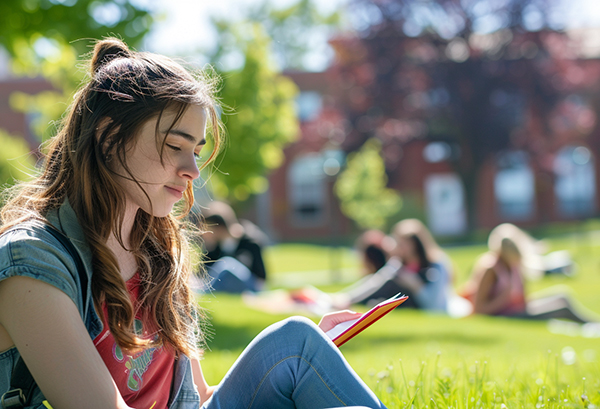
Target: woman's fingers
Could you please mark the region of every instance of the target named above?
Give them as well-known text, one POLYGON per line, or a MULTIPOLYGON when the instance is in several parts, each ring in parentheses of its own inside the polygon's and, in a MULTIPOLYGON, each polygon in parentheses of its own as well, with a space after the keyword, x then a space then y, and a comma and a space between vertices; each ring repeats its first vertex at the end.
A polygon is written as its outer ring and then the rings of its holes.
POLYGON ((324 315, 319 323, 319 327, 325 332, 329 331, 337 325, 343 322, 359 318, 363 314, 348 310, 339 311, 330 313, 324 315))

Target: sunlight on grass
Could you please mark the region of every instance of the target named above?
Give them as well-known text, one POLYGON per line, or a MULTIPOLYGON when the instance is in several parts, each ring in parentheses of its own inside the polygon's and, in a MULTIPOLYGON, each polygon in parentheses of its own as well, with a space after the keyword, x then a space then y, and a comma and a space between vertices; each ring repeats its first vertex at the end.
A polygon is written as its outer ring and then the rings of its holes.
MULTIPOLYGON (((352 366, 389 408, 579 408, 596 409, 600 407, 600 338, 588 338, 575 323, 573 332, 553 333, 547 323, 481 316, 456 319, 441 315, 434 315, 400 308, 340 348, 352 366)), ((271 315, 246 307, 239 296, 218 295, 204 296, 201 304, 211 312, 214 334, 203 362, 203 369, 210 383, 217 383, 251 339, 267 326, 286 317, 282 315, 271 315)), ((331 283, 331 249, 313 246, 284 245, 268 248, 267 257, 271 273, 270 282, 275 288, 311 284, 326 290, 337 289, 358 276, 358 261, 351 249, 340 249, 336 266, 343 266, 341 281, 331 283)), ((587 308, 600 314, 600 298, 597 294, 600 283, 600 240, 591 233, 580 236, 568 236, 548 241, 549 250, 568 249, 578 266, 577 272, 573 277, 553 276, 528 284, 528 293, 557 285, 565 286, 587 308)), ((475 260, 486 248, 482 245, 445 248, 455 264, 455 285, 464 283, 475 260)))

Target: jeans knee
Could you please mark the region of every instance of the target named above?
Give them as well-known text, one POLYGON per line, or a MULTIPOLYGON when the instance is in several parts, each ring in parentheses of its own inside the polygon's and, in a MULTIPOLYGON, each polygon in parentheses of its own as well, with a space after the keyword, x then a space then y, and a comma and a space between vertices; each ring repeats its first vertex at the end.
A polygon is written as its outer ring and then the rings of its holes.
POLYGON ((285 334, 289 334, 297 336, 303 334, 309 335, 315 333, 316 331, 320 331, 317 325, 311 320, 305 317, 299 316, 293 316, 280 321, 279 331, 285 334))
POLYGON ((278 322, 269 327, 265 332, 264 343, 271 344, 275 348, 279 348, 283 345, 285 345, 296 353, 304 349, 309 345, 313 345, 318 344, 318 340, 323 339, 324 335, 315 323, 310 319, 303 317, 294 316, 278 322))

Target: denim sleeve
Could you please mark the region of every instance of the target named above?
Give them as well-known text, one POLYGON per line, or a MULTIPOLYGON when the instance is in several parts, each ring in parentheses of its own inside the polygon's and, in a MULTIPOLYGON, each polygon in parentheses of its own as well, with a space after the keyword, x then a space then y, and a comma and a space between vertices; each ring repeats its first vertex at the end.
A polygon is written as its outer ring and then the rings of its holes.
POLYGON ((78 284, 79 278, 74 261, 58 241, 48 233, 25 228, 7 232, 0 237, 0 281, 13 276, 25 276, 40 280, 52 285, 62 291, 70 297, 82 312, 82 303, 78 294, 78 284))

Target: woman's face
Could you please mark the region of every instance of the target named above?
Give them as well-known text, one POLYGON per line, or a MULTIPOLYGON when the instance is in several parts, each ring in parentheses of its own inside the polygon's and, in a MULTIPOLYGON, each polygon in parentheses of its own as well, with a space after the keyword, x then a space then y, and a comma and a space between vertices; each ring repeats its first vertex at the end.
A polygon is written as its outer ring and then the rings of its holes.
POLYGON ((140 208, 156 217, 166 217, 171 211, 175 203, 181 199, 188 184, 200 176, 197 159, 200 152, 205 143, 206 115, 205 110, 198 106, 191 105, 184 112, 177 124, 167 133, 176 115, 176 111, 164 111, 158 128, 159 134, 157 143, 156 128, 158 118, 151 119, 142 125, 134 146, 129 149, 126 154, 126 162, 134 179, 139 182, 144 191, 131 179, 116 159, 108 164, 114 163, 112 170, 117 173, 116 181, 125 192, 128 208, 132 207, 136 210, 140 208), (162 164, 160 152, 163 140, 165 141, 162 164))

